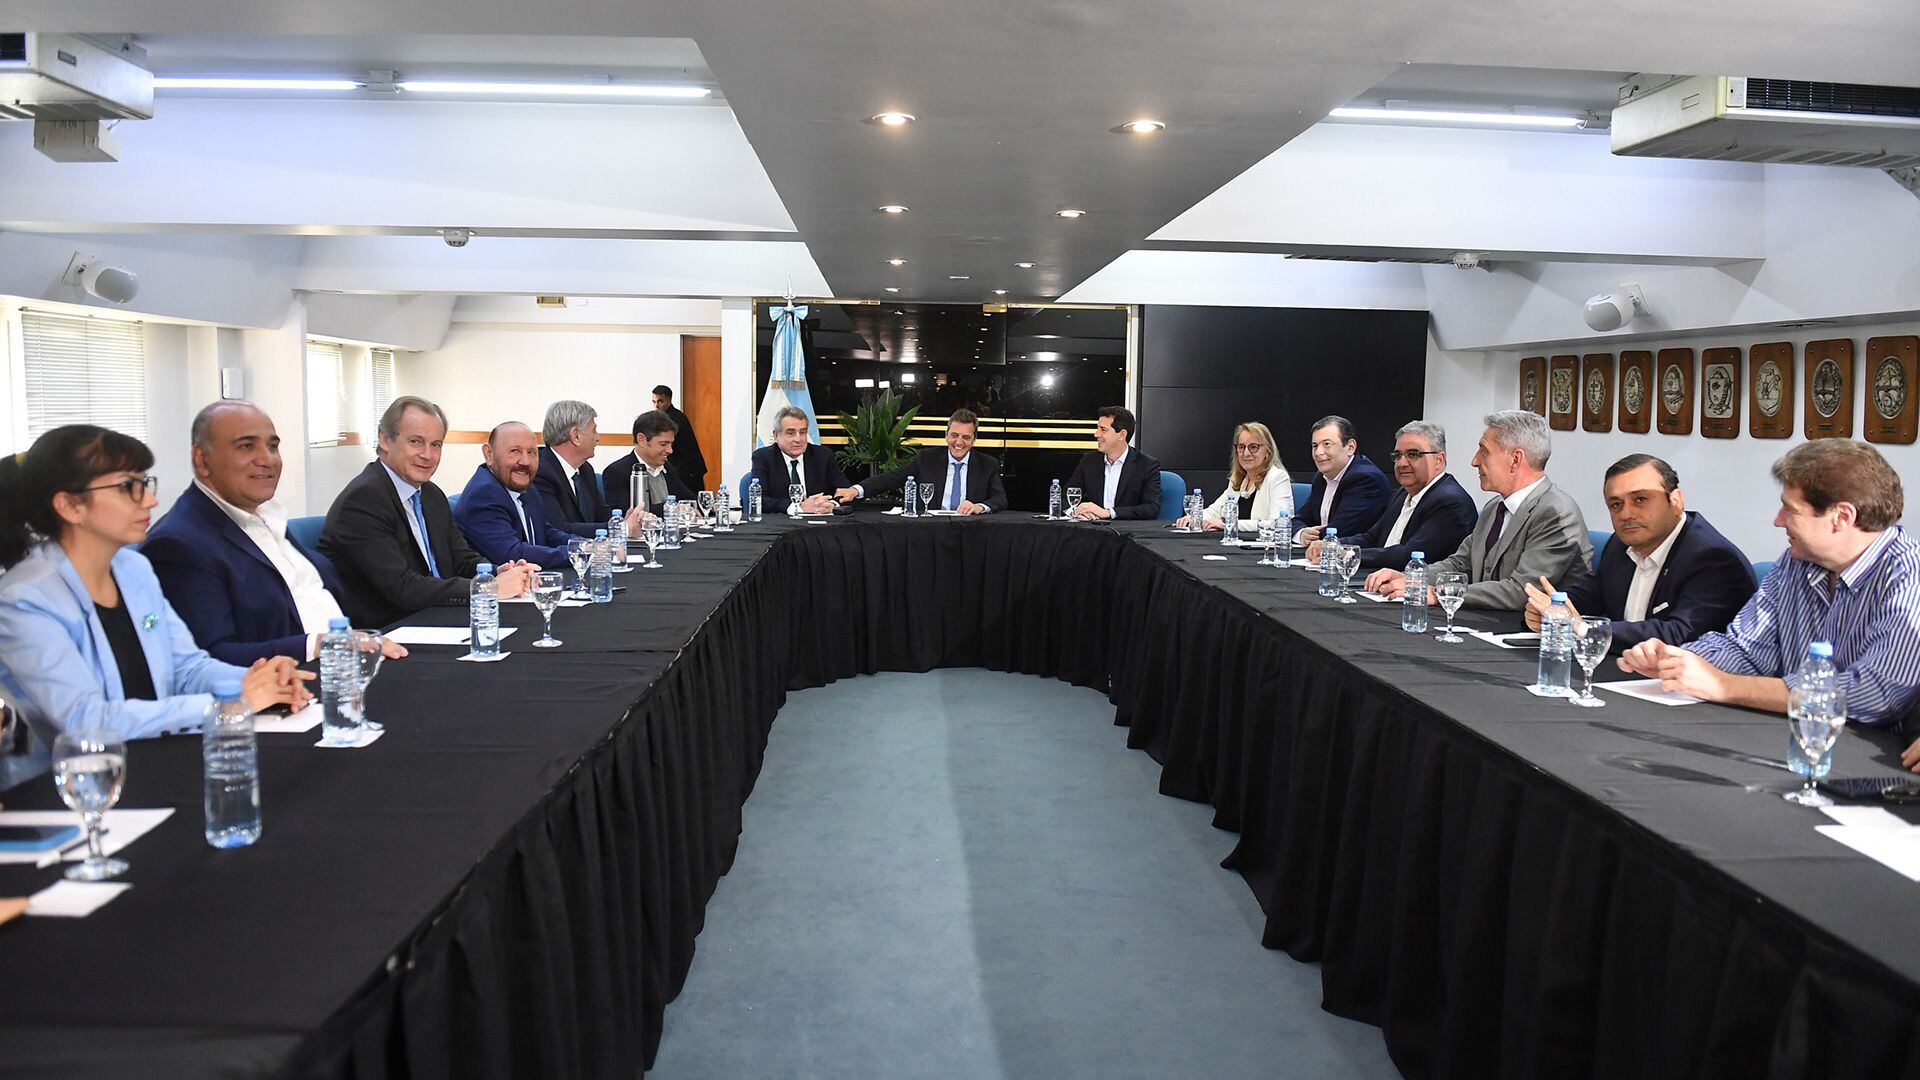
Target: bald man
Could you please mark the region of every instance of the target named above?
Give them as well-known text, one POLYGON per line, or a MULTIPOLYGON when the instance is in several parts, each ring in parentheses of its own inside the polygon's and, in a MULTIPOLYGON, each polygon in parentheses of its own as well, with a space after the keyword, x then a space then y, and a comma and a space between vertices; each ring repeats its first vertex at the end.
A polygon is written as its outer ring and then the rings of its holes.
POLYGON ((483 448, 484 462, 467 482, 454 513, 455 521, 471 548, 498 567, 524 561, 549 570, 567 566, 566 544, 571 535, 546 520, 542 498, 530 493, 541 458, 533 431, 525 424, 511 421, 495 426, 483 448))

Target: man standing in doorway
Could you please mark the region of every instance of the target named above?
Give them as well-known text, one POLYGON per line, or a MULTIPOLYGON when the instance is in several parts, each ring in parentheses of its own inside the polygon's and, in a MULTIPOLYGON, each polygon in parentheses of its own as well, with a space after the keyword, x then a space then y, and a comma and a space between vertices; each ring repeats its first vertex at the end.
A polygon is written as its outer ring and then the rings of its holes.
POLYGON ((673 404, 673 390, 664 383, 653 388, 652 397, 654 409, 666 414, 675 426, 674 447, 669 467, 678 473, 688 490, 695 492, 705 490, 705 477, 707 467, 691 422, 687 415, 673 404))

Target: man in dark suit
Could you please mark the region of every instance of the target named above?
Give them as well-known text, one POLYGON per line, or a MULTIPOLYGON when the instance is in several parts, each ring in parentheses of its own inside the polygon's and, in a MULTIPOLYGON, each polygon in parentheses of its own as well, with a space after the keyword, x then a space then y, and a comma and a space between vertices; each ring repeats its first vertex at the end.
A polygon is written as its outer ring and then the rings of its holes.
MULTIPOLYGON (((1667 642, 1686 642, 1726 628, 1758 587, 1749 559, 1697 512, 1686 512, 1677 474, 1667 462, 1650 455, 1633 453, 1607 469, 1603 493, 1616 532, 1601 551, 1596 567, 1565 586, 1569 604, 1577 611, 1611 618, 1613 647, 1620 652, 1652 637, 1667 642)), ((1528 587, 1527 625, 1537 630, 1554 586, 1543 576, 1541 590, 1528 587)))
POLYGON ((561 400, 549 406, 543 424, 543 441, 534 480, 547 520, 568 532, 591 538, 596 530, 607 527, 611 509, 600 490, 591 460, 598 444, 597 413, 591 406, 576 400, 561 400))
POLYGON ((684 488, 695 493, 704 489, 707 466, 690 420, 685 413, 674 406, 672 388, 662 384, 652 389, 652 402, 654 410, 664 413, 675 426, 676 444, 671 470, 679 474, 684 488))
POLYGON ((774 445, 756 449, 752 456, 752 473, 762 484, 764 512, 783 513, 788 509, 790 484, 797 482, 803 486, 805 497, 801 505, 803 512, 813 514, 830 513, 835 504, 832 492, 851 486, 832 453, 822 446, 808 442, 809 425, 806 412, 794 406, 785 406, 774 415, 774 445))
MULTIPOLYGON (((345 607, 361 625, 384 626, 429 607, 466 604, 480 557, 470 549, 454 523, 445 495, 430 481, 439 464, 448 423, 438 405, 419 397, 401 396, 388 407, 378 423, 378 458, 343 489, 328 511, 319 547, 333 561, 346 588, 345 607)), ((518 563, 495 567, 500 598, 508 599, 527 591, 530 565, 518 563)))
MULTIPOLYGON (((239 401, 221 401, 203 408, 191 423, 192 482, 150 533, 142 548, 169 601, 192 632, 197 644, 218 659, 241 666, 282 654, 303 662, 316 657, 318 641, 331 619, 343 616, 341 581, 329 561, 304 547, 287 531, 287 515, 274 499, 282 469, 279 437, 271 419, 255 405, 239 401)), ((404 655, 405 649, 393 644, 389 655, 404 655)))
POLYGON ((1122 406, 1098 409, 1095 439, 1099 449, 1082 457, 1066 486, 1079 488, 1083 498, 1073 515, 1082 520, 1150 520, 1158 518, 1161 506, 1160 462, 1129 444, 1137 426, 1133 413, 1122 406))
POLYGON ((483 447, 484 464, 478 467, 464 489, 454 516, 461 533, 482 558, 499 566, 524 560, 545 569, 559 569, 568 565, 566 546, 571 535, 547 522, 540 500, 530 492, 538 461, 537 444, 531 429, 520 422, 507 422, 495 427, 483 447))
POLYGON ((1334 526, 1342 537, 1357 536, 1372 528, 1384 512, 1391 490, 1386 477, 1369 459, 1359 454, 1353 424, 1345 417, 1331 414, 1318 421, 1312 430, 1311 454, 1318 473, 1304 504, 1295 508, 1294 529, 1296 539, 1310 542, 1319 539, 1325 526, 1334 526))
POLYGON ((836 490, 836 497, 843 503, 901 488, 908 476, 915 476, 921 485, 932 485, 935 494, 931 505, 965 515, 1005 511, 1007 504, 998 458, 972 449, 977 434, 978 416, 964 407, 951 415, 945 434, 946 449, 926 447, 903 465, 853 486, 836 490))
MULTIPOLYGON (((1421 551, 1429 563, 1448 558, 1472 531, 1478 515, 1472 498, 1447 471, 1444 427, 1425 421, 1413 421, 1399 429, 1391 458, 1399 486, 1374 527, 1352 540, 1362 547, 1361 569, 1404 569, 1414 551, 1421 551)), ((1304 555, 1310 563, 1319 559, 1321 540, 1310 543, 1304 555)))
POLYGON ((641 510, 658 516, 668 496, 673 496, 684 502, 695 498, 696 494, 669 464, 673 460, 679 429, 665 411, 651 410, 636 417, 633 427, 634 451, 614 462, 604 472, 608 502, 612 508, 630 511, 633 503, 632 478, 637 468, 648 490, 641 510))

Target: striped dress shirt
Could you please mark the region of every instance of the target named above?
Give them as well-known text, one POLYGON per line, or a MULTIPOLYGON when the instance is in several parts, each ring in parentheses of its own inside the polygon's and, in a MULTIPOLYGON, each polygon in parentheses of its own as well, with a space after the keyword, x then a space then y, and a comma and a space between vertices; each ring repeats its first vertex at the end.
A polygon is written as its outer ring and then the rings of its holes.
POLYGON ((1684 646, 1728 673, 1783 678, 1791 689, 1810 641, 1831 641, 1850 720, 1872 726, 1897 722, 1920 697, 1920 545, 1898 525, 1887 529, 1838 577, 1821 567, 1783 554, 1761 586, 1724 632, 1709 633, 1684 646))

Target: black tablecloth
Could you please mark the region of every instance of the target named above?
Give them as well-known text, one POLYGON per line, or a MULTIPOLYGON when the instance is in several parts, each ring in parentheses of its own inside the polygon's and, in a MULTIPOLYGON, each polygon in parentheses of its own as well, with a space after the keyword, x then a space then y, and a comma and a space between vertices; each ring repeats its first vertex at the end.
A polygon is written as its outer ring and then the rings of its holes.
MULTIPOLYGON (((1012 513, 983 519, 771 521, 667 554, 668 569, 624 574, 616 603, 558 613, 559 651, 531 650, 539 619, 529 605, 504 606, 512 658, 479 666, 426 646, 381 673, 369 704, 389 733, 363 751, 315 750, 312 736, 262 735, 265 837, 251 849, 214 852, 200 840, 198 741, 172 738, 132 744, 125 806, 177 806, 175 817, 127 850, 134 888, 86 920, 30 919, 0 929, 0 1071, 75 1075, 632 1076, 657 1047, 663 1008, 679 991, 713 886, 729 865, 768 729, 786 691, 871 671, 973 666, 1054 676, 1109 693, 1130 741, 1162 763, 1162 791, 1214 805, 1218 824, 1241 833, 1231 858, 1267 911, 1266 944, 1322 964, 1327 1008, 1383 1026, 1393 1058, 1408 1074, 1920 1075, 1920 924, 1909 882, 1812 831, 1824 819, 1777 798, 1793 779, 1750 759, 1781 757, 1784 722, 1711 705, 1674 710, 1611 696, 1607 709, 1583 710, 1526 695, 1532 655, 1400 633, 1397 604, 1336 605, 1314 595, 1310 574, 1255 567, 1255 554, 1151 527, 1047 523, 1012 513)), ((1894 747, 1849 734, 1838 752, 1842 771, 1886 769, 1894 747)), ((0 894, 42 888, 57 872, 0 866, 0 894)), ((9 807, 54 804, 45 781, 5 794, 9 807)), ((454 624, 457 609, 417 620, 454 624)))

